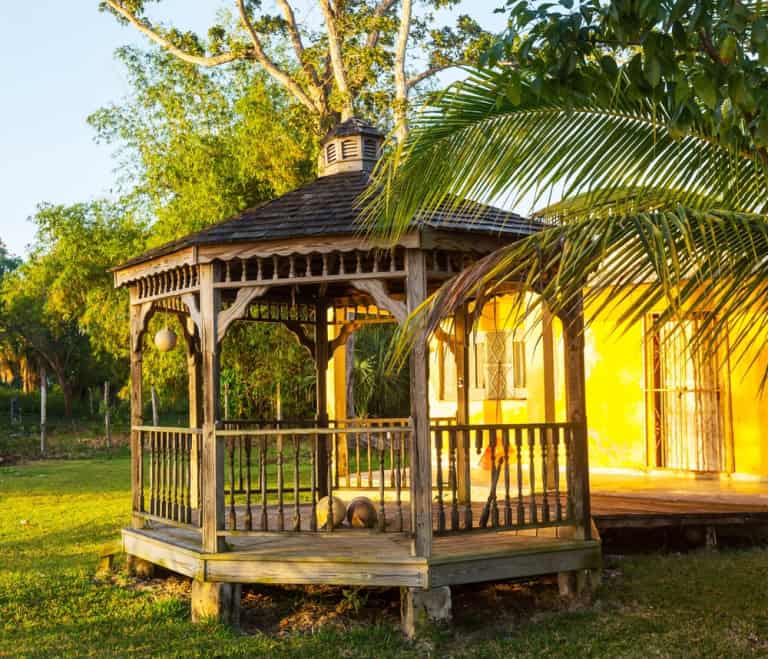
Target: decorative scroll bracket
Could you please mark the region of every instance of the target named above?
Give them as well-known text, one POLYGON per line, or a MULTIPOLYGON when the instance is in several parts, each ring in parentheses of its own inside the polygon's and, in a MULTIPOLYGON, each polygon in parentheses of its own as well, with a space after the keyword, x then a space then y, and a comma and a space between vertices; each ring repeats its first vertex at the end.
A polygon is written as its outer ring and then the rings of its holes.
POLYGON ((350 282, 354 288, 371 296, 376 305, 392 314, 399 325, 403 325, 407 317, 407 309, 405 303, 394 299, 389 294, 385 281, 380 279, 367 279, 363 280, 354 280, 350 282))
POLYGON ((217 338, 218 342, 222 341, 229 327, 235 320, 243 318, 250 304, 255 298, 260 297, 268 290, 269 286, 247 286, 239 289, 235 301, 226 309, 220 312, 218 316, 217 331, 217 338))
POLYGON ((135 352, 140 352, 142 338, 146 329, 149 318, 154 310, 154 305, 152 301, 137 304, 140 308, 139 312, 134 321, 135 325, 132 332, 134 342, 132 347, 135 352))
POLYGON ((181 300, 187 308, 189 316, 197 329, 198 336, 202 336, 202 319, 198 304, 194 293, 188 293, 180 296, 181 300))
POLYGON ((314 339, 307 335, 301 323, 297 321, 285 320, 282 323, 295 337, 300 345, 304 347, 309 351, 313 358, 315 358, 316 350, 316 344, 314 339))

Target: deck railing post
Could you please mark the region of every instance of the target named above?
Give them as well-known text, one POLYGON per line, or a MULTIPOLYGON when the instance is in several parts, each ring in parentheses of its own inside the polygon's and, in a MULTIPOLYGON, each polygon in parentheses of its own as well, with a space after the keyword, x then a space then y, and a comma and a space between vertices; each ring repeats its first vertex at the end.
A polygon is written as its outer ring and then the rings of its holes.
MULTIPOLYGON (((324 299, 317 302, 315 309, 315 352, 316 374, 316 423, 319 428, 327 428, 329 423, 327 408, 327 373, 329 357, 328 326, 328 303, 324 299)), ((329 459, 327 447, 328 437, 321 433, 318 437, 319 448, 317 458, 317 489, 320 497, 327 496, 329 487, 328 476, 329 459)))
MULTIPOLYGON (((410 401, 413 432, 410 455, 410 480, 413 540, 412 550, 415 556, 431 556, 432 540, 432 507, 431 452, 428 392, 428 352, 427 337, 420 331, 411 350, 410 361, 410 401)), ((407 290, 407 309, 410 314, 416 310, 427 297, 427 277, 424 251, 409 248, 406 252, 407 290)))
POLYGON ((216 432, 218 415, 219 380, 218 319, 221 303, 220 291, 214 287, 216 270, 216 264, 201 264, 199 267, 202 365, 203 450, 202 463, 202 543, 204 552, 217 553, 224 549, 224 538, 217 533, 224 528, 225 515, 224 494, 224 444, 217 440, 216 432))
MULTIPOLYGON (((143 422, 142 403, 142 342, 145 316, 142 304, 138 302, 138 288, 134 285, 130 290, 130 370, 131 388, 130 393, 131 415, 131 477, 132 513, 144 512, 143 481, 143 439, 141 431, 132 429, 141 426, 143 422)), ((141 516, 132 515, 132 527, 141 528, 145 522, 141 516)))
POLYGON ((568 421, 573 424, 573 466, 573 497, 576 521, 576 538, 591 539, 591 527, 588 452, 584 355, 584 324, 582 296, 580 292, 573 295, 569 309, 560 313, 562 323, 565 360, 566 405, 568 421))

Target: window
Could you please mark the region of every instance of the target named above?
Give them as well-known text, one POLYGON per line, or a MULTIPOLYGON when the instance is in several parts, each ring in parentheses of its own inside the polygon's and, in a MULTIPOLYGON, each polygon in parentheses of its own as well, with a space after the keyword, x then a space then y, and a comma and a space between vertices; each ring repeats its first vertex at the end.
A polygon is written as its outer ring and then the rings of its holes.
POLYGON ((525 346, 524 342, 516 339, 514 330, 486 332, 486 400, 522 399, 527 397, 525 346))
MULTIPOLYGON (((648 332, 647 379, 646 391, 647 395, 650 442, 650 466, 687 470, 714 472, 727 471, 728 435, 727 410, 722 382, 727 380, 727 366, 721 363, 719 354, 708 354, 697 344, 691 344, 691 338, 698 329, 699 317, 679 323, 674 320, 663 324, 657 332, 648 332)), ((659 318, 655 316, 649 320, 649 326, 659 318)))

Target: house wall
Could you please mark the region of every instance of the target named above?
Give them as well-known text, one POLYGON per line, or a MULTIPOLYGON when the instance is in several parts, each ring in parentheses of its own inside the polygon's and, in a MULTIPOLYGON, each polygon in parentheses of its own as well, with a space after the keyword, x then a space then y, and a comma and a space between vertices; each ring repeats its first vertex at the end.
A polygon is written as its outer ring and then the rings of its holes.
MULTIPOLYGON (((649 469, 648 443, 646 430, 645 371, 646 349, 643 323, 617 329, 617 321, 623 310, 636 301, 631 297, 609 314, 590 321, 590 309, 586 310, 588 325, 585 335, 585 362, 589 435, 590 463, 593 470, 649 469)), ((768 385, 765 394, 760 393, 761 380, 768 367, 768 348, 744 356, 738 360, 730 358, 728 384, 723 393, 725 404, 730 406, 730 427, 733 449, 732 460, 735 474, 751 477, 768 477, 768 424, 762 421, 768 414, 768 385)), ((525 320, 521 332, 526 344, 527 393, 525 397, 517 400, 488 400, 478 391, 471 391, 470 418, 471 423, 515 423, 545 421, 544 395, 545 387, 541 323, 530 318, 525 320)), ((475 330, 481 333, 512 328, 513 298, 505 297, 487 304, 475 330)), ((438 395, 438 340, 433 338, 430 345, 430 417, 454 417, 456 412, 455 395, 449 400, 441 400, 438 395)), ((554 348, 554 380, 556 420, 565 419, 562 336, 559 321, 553 321, 554 348)), ((338 418, 344 409, 343 351, 330 363, 329 386, 329 414, 338 418)), ((732 338, 742 329, 743 325, 729 328, 732 338)))

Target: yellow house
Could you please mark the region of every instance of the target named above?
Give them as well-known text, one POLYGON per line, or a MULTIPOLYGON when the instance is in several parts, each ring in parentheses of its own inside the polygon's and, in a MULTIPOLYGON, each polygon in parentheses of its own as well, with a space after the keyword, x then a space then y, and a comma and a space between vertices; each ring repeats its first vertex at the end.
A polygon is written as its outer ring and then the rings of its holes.
MULTIPOLYGON (((760 381, 768 363, 766 351, 734 361, 724 353, 715 357, 690 352, 682 334, 691 328, 662 330, 663 337, 650 333, 651 321, 617 329, 621 308, 593 320, 586 309, 585 355, 590 471, 599 487, 601 476, 669 476, 728 481, 768 481, 768 426, 760 421, 768 410, 766 398, 760 394, 760 381)), ((488 301, 468 338, 469 421, 474 424, 540 423, 565 419, 562 341, 558 318, 515 320, 511 295, 488 301)), ((447 323, 441 336, 430 343, 429 405, 431 418, 455 418, 457 411, 457 371, 450 338, 451 327, 447 323)), ((341 347, 330 364, 333 373, 329 378, 329 414, 333 418, 348 417, 345 390, 345 353, 341 347)))

